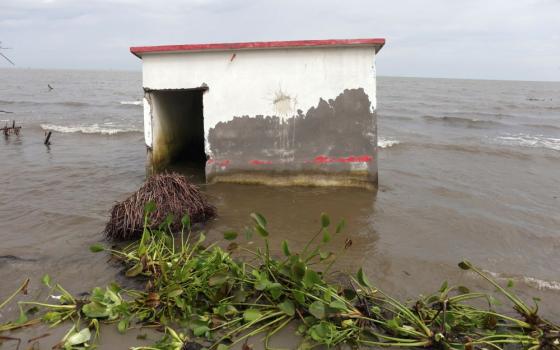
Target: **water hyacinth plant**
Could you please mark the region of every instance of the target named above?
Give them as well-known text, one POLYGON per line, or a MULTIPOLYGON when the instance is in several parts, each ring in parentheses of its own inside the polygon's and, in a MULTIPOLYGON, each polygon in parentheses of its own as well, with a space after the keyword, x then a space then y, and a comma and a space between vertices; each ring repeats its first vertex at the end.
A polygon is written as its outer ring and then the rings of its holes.
MULTIPOLYGON (((249 249, 235 243, 241 236, 235 231, 224 232, 224 240, 232 241, 226 250, 215 244, 206 244, 205 234, 191 232, 189 215, 181 219, 182 229, 173 235, 171 228, 174 219, 171 215, 155 230, 148 222, 149 214, 156 208, 150 203, 146 208, 144 227, 140 240, 120 249, 109 248, 99 244, 92 246, 91 251, 108 253, 125 267, 125 276, 143 284, 143 288, 124 288, 115 284, 95 289, 85 298, 76 298, 46 275, 42 281, 58 297, 58 304, 20 301, 21 319, 0 325, 0 332, 17 329, 40 321, 55 326, 71 324, 70 329, 59 345, 62 349, 85 349, 94 347, 101 324, 113 324, 121 334, 138 325, 156 328, 163 333, 161 339, 151 346, 132 349, 199 349, 224 350, 232 348, 250 349, 247 340, 260 334, 265 348, 269 348, 270 338, 291 324, 301 338, 299 349, 310 349, 321 345, 328 348, 341 346, 351 348, 381 347, 432 348, 465 350, 480 349, 503 349, 510 346, 533 350, 540 349, 560 350, 560 327, 538 316, 538 307, 530 308, 519 298, 467 261, 458 264, 461 268, 471 270, 486 280, 513 305, 514 314, 502 314, 494 309, 494 298, 486 293, 474 292, 462 286, 456 287, 443 284, 438 291, 411 303, 404 303, 383 292, 371 283, 362 269, 342 283, 333 283, 330 271, 338 256, 351 247, 351 239, 336 253, 325 249, 332 236, 343 234, 344 221, 334 225, 326 214, 321 215, 320 226, 310 241, 300 250, 295 250, 285 240, 281 245, 281 256, 273 256, 269 247, 269 232, 266 219, 258 213, 251 214, 252 228, 247 234, 260 236, 264 240, 261 248, 249 249), (39 312, 37 318, 29 320, 27 316, 31 309, 39 312)), ((27 288, 26 283, 0 306, 6 305, 27 288)), ((4 340, 18 339, 6 336, 4 340)))

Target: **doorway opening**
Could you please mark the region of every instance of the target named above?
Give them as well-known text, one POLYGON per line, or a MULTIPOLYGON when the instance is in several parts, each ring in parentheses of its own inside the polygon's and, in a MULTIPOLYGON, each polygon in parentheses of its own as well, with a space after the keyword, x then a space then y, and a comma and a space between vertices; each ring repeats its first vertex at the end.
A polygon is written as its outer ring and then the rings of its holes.
POLYGON ((160 90, 147 91, 152 108, 152 124, 154 139, 152 154, 152 162, 156 170, 173 170, 199 178, 203 183, 206 161, 203 112, 203 94, 207 88, 198 88, 194 89, 160 90))

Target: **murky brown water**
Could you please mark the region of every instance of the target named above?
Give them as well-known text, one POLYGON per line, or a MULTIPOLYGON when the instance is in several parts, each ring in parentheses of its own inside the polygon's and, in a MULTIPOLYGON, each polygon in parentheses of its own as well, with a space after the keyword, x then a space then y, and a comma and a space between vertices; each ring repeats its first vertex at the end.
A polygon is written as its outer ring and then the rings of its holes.
MULTIPOLYGON (((304 243, 317 231, 320 212, 328 212, 334 222, 343 217, 348 223, 346 230, 331 243, 336 251, 348 236, 354 245, 337 263, 338 270, 352 272, 363 266, 372 281, 384 290, 405 298, 435 290, 444 280, 489 290, 480 280, 456 267, 457 262, 465 258, 502 278, 514 278, 516 289, 523 297, 537 296, 542 298, 542 310, 552 318, 560 320, 560 154, 547 131, 553 129, 560 119, 559 112, 544 113, 548 104, 533 114, 526 100, 519 109, 507 106, 517 95, 506 95, 511 91, 550 98, 552 107, 559 105, 560 84, 517 83, 479 82, 478 88, 495 92, 492 99, 479 96, 478 117, 486 110, 501 108, 518 120, 514 125, 550 122, 541 133, 551 147, 496 144, 489 141, 490 135, 501 137, 500 131, 444 119, 437 123, 423 114, 462 110, 468 114, 468 103, 460 98, 462 89, 469 91, 473 82, 405 79, 379 79, 380 136, 399 139, 400 144, 379 150, 380 190, 376 193, 355 189, 311 188, 281 188, 241 185, 208 185, 203 188, 217 208, 220 216, 205 227, 210 238, 219 239, 225 229, 241 229, 250 223, 249 212, 258 211, 268 218, 273 248, 286 238, 294 248, 304 243), (458 101, 442 103, 435 97, 453 93, 454 87, 458 101)), ((22 83, 19 90, 42 103, 19 105, 5 102, 24 98, 8 96, 6 90, 0 90, 0 110, 12 109, 24 125, 23 135, 0 139, 0 299, 9 294, 27 277, 32 279, 31 293, 39 293, 40 276, 47 273, 74 293, 85 292, 120 278, 118 268, 107 263, 105 255, 89 253, 88 246, 102 239, 102 231, 111 205, 137 189, 144 179, 145 152, 141 133, 131 132, 111 135, 55 132, 50 150, 42 144, 43 131, 37 126, 56 117, 56 112, 35 89, 22 83)), ((100 349, 118 349, 142 343, 132 333, 122 337, 111 327, 104 327, 100 349)), ((140 78, 130 72, 110 75, 126 91, 115 100, 135 98, 140 78)), ((58 110, 61 115, 68 115, 69 125, 95 118, 89 107, 71 105, 58 110)), ((141 109, 104 106, 97 114, 114 118, 141 118, 141 109)), ((85 88, 92 85, 92 78, 108 79, 106 73, 76 73, 68 74, 73 79, 83 79, 85 88)), ((100 87, 101 91, 89 99, 114 100, 115 86, 100 87)), ((47 330, 52 336, 40 341, 42 348, 48 349, 65 330, 47 330)), ((45 327, 33 327, 17 334, 27 339, 42 334, 45 327)), ((15 316, 16 310, 12 305, 0 313, 0 323, 15 316)), ((279 342, 291 348, 297 338, 283 337, 279 342)), ((6 77, 18 85, 17 74, 11 72, 6 77)), ((40 76, 26 80, 36 81, 48 73, 28 73, 40 76)), ((11 349, 13 344, 5 343, 1 348, 11 349)), ((493 121, 507 117, 487 117, 493 121)))

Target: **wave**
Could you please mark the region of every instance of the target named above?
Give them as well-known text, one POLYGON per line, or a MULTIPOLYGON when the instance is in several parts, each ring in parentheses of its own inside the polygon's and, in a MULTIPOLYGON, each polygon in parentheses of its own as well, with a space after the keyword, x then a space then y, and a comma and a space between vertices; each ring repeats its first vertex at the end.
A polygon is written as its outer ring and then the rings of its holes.
POLYGON ((120 101, 120 104, 123 105, 128 105, 141 106, 143 102, 140 100, 136 101, 120 101))
POLYGON ((388 148, 401 143, 399 141, 395 139, 391 139, 382 137, 378 137, 378 139, 377 143, 379 148, 388 148))
POLYGON ((136 133, 143 131, 139 129, 127 128, 118 128, 112 127, 100 126, 96 124, 81 126, 66 126, 50 124, 41 124, 41 129, 46 130, 53 131, 61 133, 75 133, 90 134, 113 135, 125 133, 136 133))
POLYGON ((424 121, 425 120, 432 123, 436 122, 454 126, 460 126, 474 128, 478 128, 498 126, 503 124, 499 122, 487 120, 466 118, 462 117, 455 117, 447 116, 439 117, 428 115, 423 116, 424 121))
POLYGON ((527 285, 535 288, 539 290, 549 290, 560 291, 560 282, 552 280, 551 281, 547 280, 543 280, 532 277, 524 276, 511 276, 486 270, 484 271, 490 275, 494 278, 500 280, 511 280, 515 282, 521 282, 527 285))
POLYGON ((79 101, 28 101, 22 100, 18 101, 12 100, 0 100, 0 104, 7 104, 20 105, 18 104, 27 105, 39 105, 37 106, 44 105, 57 105, 73 107, 79 107, 92 106, 92 104, 87 102, 79 101))
POLYGON ((535 124, 528 123, 524 124, 521 124, 524 126, 534 128, 549 129, 560 130, 560 126, 553 125, 547 124, 535 124))
POLYGON ((515 135, 500 136, 496 138, 498 142, 503 144, 515 146, 529 147, 536 148, 544 148, 549 149, 556 150, 560 151, 560 138, 546 137, 542 135, 534 135, 519 134, 515 135))
MULTIPOLYGON (((57 104, 65 106, 76 107, 90 106, 91 104, 89 103, 77 101, 64 101, 60 102, 51 102, 48 104, 57 104)), ((40 104, 44 104, 41 102, 37 103, 40 104)))
POLYGON ((456 144, 440 143, 408 142, 402 145, 408 149, 429 149, 441 151, 457 152, 461 152, 473 154, 482 154, 491 156, 511 158, 526 160, 531 158, 531 155, 510 147, 496 147, 493 145, 483 144, 456 144))

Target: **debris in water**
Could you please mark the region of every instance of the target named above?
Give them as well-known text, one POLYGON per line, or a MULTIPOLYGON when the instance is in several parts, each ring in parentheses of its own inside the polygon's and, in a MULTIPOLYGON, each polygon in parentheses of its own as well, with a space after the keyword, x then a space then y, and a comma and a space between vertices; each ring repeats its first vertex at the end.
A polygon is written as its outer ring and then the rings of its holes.
POLYGON ((44 143, 46 146, 50 146, 51 144, 50 140, 52 133, 52 131, 47 131, 49 132, 45 132, 45 139, 44 143))
POLYGON ((21 126, 16 126, 15 120, 13 120, 12 125, 13 126, 8 126, 7 122, 6 125, 2 128, 0 128, 0 132, 1 130, 3 132, 5 136, 9 136, 11 134, 19 135, 20 129, 21 131, 21 126))
POLYGON ((189 182, 187 178, 177 173, 164 173, 151 176, 142 187, 124 201, 114 205, 111 211, 111 217, 105 228, 105 233, 108 238, 119 240, 126 240, 140 237, 143 231, 144 219, 144 209, 147 203, 151 202, 155 203, 155 208, 149 215, 150 227, 156 228, 163 224, 168 225, 174 232, 182 228, 181 219, 187 213, 192 223, 203 222, 213 218, 216 214, 216 208, 207 201, 197 186, 189 182))

